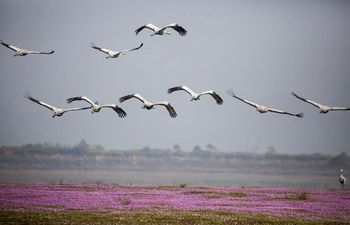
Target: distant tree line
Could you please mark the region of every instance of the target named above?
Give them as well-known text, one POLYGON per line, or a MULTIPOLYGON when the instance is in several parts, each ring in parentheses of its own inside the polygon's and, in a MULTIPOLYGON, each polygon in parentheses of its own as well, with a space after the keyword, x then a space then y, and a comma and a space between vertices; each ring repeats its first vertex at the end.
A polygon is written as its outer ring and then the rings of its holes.
POLYGON ((238 152, 223 152, 218 150, 213 144, 208 144, 204 150, 198 145, 194 147, 192 151, 183 151, 179 145, 174 145, 173 149, 155 149, 147 146, 141 149, 123 150, 107 150, 99 145, 89 145, 85 140, 81 140, 76 146, 65 146, 58 144, 30 144, 19 146, 6 146, 0 147, 0 169, 76 169, 93 170, 97 169, 106 170, 173 170, 210 171, 241 172, 251 173, 257 171, 267 173, 295 174, 298 173, 302 174, 306 172, 314 174, 332 174, 337 173, 341 167, 346 171, 350 171, 350 157, 345 152, 335 156, 323 154, 307 154, 291 155, 278 153, 275 149, 271 147, 267 149, 266 153, 238 152))

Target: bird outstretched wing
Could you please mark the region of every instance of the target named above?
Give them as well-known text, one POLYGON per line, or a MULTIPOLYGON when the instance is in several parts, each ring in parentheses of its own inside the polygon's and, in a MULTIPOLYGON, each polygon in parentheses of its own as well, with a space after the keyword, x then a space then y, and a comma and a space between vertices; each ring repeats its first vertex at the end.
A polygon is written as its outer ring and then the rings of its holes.
POLYGON ((149 23, 145 25, 140 27, 141 28, 136 29, 135 31, 136 35, 145 28, 152 30, 154 32, 155 32, 160 29, 160 28, 150 23, 149 23))
POLYGON ((312 105, 318 108, 324 107, 324 105, 322 105, 319 103, 312 101, 300 96, 293 92, 291 92, 292 95, 299 99, 312 105))
POLYGON ((132 94, 124 96, 119 98, 119 100, 121 103, 132 98, 135 98, 139 100, 143 103, 147 102, 146 101, 141 95, 136 93, 137 94, 132 94))
POLYGON ((273 108, 268 108, 268 111, 271 112, 276 113, 289 115, 294 116, 301 118, 305 116, 304 115, 302 112, 297 114, 295 114, 281 110, 273 108))
POLYGON ((25 97, 33 102, 34 102, 47 108, 52 111, 54 111, 56 108, 57 110, 57 108, 51 105, 46 103, 34 98, 28 94, 26 95, 25 96, 25 97))
POLYGON ((331 107, 330 111, 331 110, 336 111, 346 111, 350 110, 350 108, 342 107, 331 107))
POLYGON ((4 46, 12 50, 13 51, 17 52, 24 51, 24 49, 19 48, 15 46, 8 44, 1 40, 0 43, 4 46))
POLYGON ((171 105, 169 102, 163 101, 164 102, 159 102, 152 104, 154 105, 158 105, 165 106, 171 117, 174 118, 178 115, 177 114, 175 110, 171 105))
POLYGON ((92 100, 85 96, 80 96, 76 97, 73 97, 69 98, 66 100, 68 104, 74 101, 85 101, 91 105, 92 106, 95 104, 92 100))
POLYGON ((188 33, 187 32, 183 27, 176 23, 172 23, 168 25, 162 28, 162 29, 171 28, 178 32, 180 34, 178 35, 184 36, 188 33))
POLYGON ((143 45, 143 43, 141 43, 140 46, 139 46, 135 48, 130 49, 122 50, 122 52, 127 52, 136 50, 140 49, 143 45))
POLYGON ((91 106, 87 107, 77 108, 72 108, 64 109, 63 108, 64 112, 73 111, 78 111, 82 110, 91 109, 91 106))
POLYGON ((197 93, 194 92, 188 87, 184 85, 180 86, 173 87, 168 89, 168 93, 170 94, 176 91, 183 90, 185 91, 192 96, 193 96, 197 93))
POLYGON ((237 99, 256 108, 258 108, 259 105, 258 104, 251 101, 245 100, 241 98, 236 95, 235 94, 232 89, 229 89, 227 92, 228 94, 237 99))
POLYGON ((223 100, 215 91, 211 90, 210 91, 206 91, 201 93, 200 96, 203 95, 209 94, 210 95, 214 98, 217 104, 221 105, 223 104, 223 100))
POLYGON ((43 52, 37 51, 26 51, 27 54, 52 54, 56 51, 43 52))
POLYGON ((100 51, 106 54, 110 55, 114 53, 116 52, 105 48, 102 48, 97 46, 93 43, 91 43, 90 46, 92 48, 100 51))
POLYGON ((114 110, 118 115, 121 118, 123 118, 127 116, 127 113, 121 108, 115 104, 107 104, 105 105, 101 105, 101 108, 110 108, 114 110))

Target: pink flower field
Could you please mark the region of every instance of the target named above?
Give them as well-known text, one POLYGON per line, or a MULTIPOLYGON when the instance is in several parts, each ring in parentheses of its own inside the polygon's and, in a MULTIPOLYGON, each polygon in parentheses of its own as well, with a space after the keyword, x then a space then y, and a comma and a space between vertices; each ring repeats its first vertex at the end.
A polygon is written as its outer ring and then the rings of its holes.
POLYGON ((101 213, 105 215, 127 215, 142 214, 173 215, 184 213, 225 213, 225 215, 243 215, 247 217, 263 216, 268 218, 285 219, 296 221, 311 221, 315 222, 330 221, 350 223, 350 192, 345 190, 307 189, 273 188, 246 188, 224 187, 189 187, 161 186, 131 186, 87 184, 51 185, 38 184, 32 185, 5 184, 0 186, 0 212, 40 212, 58 214, 73 212, 90 213, 101 213))

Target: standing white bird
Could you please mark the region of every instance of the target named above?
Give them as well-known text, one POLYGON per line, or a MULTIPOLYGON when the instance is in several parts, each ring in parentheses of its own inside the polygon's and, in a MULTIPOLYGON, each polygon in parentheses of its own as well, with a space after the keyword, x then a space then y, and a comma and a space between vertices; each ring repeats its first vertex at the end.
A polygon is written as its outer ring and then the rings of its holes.
POLYGON ((85 96, 78 96, 80 97, 75 97, 69 98, 66 100, 68 104, 74 101, 85 101, 90 104, 92 109, 91 113, 95 113, 99 112, 102 108, 110 108, 114 110, 118 115, 121 118, 123 118, 127 116, 127 113, 121 108, 115 104, 111 104, 99 105, 98 101, 94 102, 87 97, 85 96))
POLYGON ((29 54, 53 54, 54 52, 55 51, 45 52, 33 51, 22 49, 12 45, 8 44, 1 40, 1 44, 6 47, 14 51, 15 52, 14 56, 25 56, 29 54))
POLYGON ((297 98, 314 106, 320 109, 320 113, 328 113, 330 111, 346 111, 350 110, 350 108, 340 107, 335 107, 323 105, 319 103, 309 100, 300 96, 293 92, 292 91, 292 95, 293 95, 297 98))
POLYGON ((66 109, 58 108, 44 102, 38 100, 34 98, 29 95, 25 96, 25 97, 32 101, 49 109, 54 112, 53 113, 52 118, 57 117, 55 116, 59 117, 61 116, 66 112, 73 111, 77 111, 82 110, 89 109, 92 107, 76 108, 70 108, 66 109))
POLYGON ((343 174, 343 169, 340 170, 341 173, 339 179, 339 181, 341 185, 342 189, 343 189, 346 182, 346 178, 343 174))
POLYGON ((212 96, 215 99, 216 103, 220 105, 223 104, 223 100, 215 91, 211 90, 200 93, 199 94, 193 91, 188 87, 183 85, 184 86, 180 86, 169 88, 168 91, 169 94, 174 93, 172 92, 182 90, 186 92, 192 96, 191 101, 195 100, 200 100, 200 96, 205 95, 207 94, 212 96))
POLYGON ((272 108, 262 105, 260 105, 251 101, 245 100, 235 95, 232 90, 228 90, 228 94, 237 99, 243 102, 256 108, 258 112, 263 113, 270 112, 282 114, 285 114, 301 118, 305 115, 302 112, 297 114, 295 114, 280 110, 272 108))
POLYGON ((136 30, 135 31, 136 35, 145 28, 147 28, 153 31, 155 33, 151 34, 151 36, 156 35, 162 35, 166 34, 170 35, 171 33, 165 30, 168 28, 171 28, 178 32, 180 34, 178 35, 184 36, 188 33, 187 32, 183 27, 176 23, 172 23, 161 28, 154 25, 150 23, 147 24, 143 26, 142 26, 136 30))
POLYGON ((135 98, 141 101, 143 104, 142 108, 144 108, 148 110, 155 108, 156 105, 164 106, 167 110, 172 118, 174 118, 178 115, 177 114, 175 110, 171 105, 169 102, 165 101, 158 102, 154 103, 152 103, 143 98, 141 95, 136 93, 137 94, 132 94, 121 97, 119 100, 121 103, 129 99, 134 98, 135 98))
POLYGON ((116 58, 120 56, 124 55, 128 52, 140 49, 143 45, 143 43, 140 44, 140 46, 132 49, 128 49, 119 51, 118 52, 111 50, 99 47, 98 47, 93 43, 91 43, 91 47, 100 51, 108 55, 106 58, 107 59, 112 58, 116 58))

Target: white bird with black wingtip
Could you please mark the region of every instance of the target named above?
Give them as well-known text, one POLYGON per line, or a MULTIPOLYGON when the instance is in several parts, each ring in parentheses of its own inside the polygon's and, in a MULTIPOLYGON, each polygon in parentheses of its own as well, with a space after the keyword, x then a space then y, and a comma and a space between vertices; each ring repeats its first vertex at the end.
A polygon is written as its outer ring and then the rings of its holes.
POLYGON ((167 110, 172 118, 174 118, 178 115, 177 114, 175 110, 171 105, 170 103, 166 101, 162 101, 154 103, 148 101, 143 97, 139 94, 135 93, 137 94, 132 94, 121 97, 119 100, 121 103, 132 98, 135 98, 141 101, 143 104, 142 108, 144 108, 148 110, 154 109, 156 105, 164 106, 167 110))
POLYGON ((350 107, 336 107, 323 105, 314 101, 310 100, 307 99, 300 96, 293 92, 292 91, 292 95, 299 99, 312 105, 318 108, 319 108, 320 112, 324 114, 329 112, 330 111, 349 111, 350 109, 350 107))
POLYGON ((85 96, 77 96, 79 97, 74 97, 66 99, 67 103, 70 103, 74 101, 84 101, 90 104, 92 109, 91 113, 95 113, 99 112, 102 108, 110 108, 114 110, 118 115, 121 118, 123 118, 127 116, 127 113, 121 108, 118 105, 114 104, 107 104, 101 105, 97 102, 98 101, 94 102, 92 100, 85 96))
POLYGON ((29 54, 53 54, 55 51, 46 52, 34 51, 18 48, 18 47, 8 44, 1 40, 0 43, 4 46, 10 49, 15 52, 14 56, 25 56, 29 54))
POLYGON ((92 107, 90 106, 91 107, 75 108, 70 108, 66 109, 58 108, 46 103, 34 98, 28 94, 25 97, 34 102, 49 109, 49 110, 53 111, 53 113, 52 118, 59 117, 63 115, 64 113, 72 111, 77 111, 89 109, 92 107))
POLYGON ((213 97, 218 105, 222 105, 223 103, 223 99, 214 91, 213 90, 205 91, 201 93, 197 93, 191 90, 189 87, 182 85, 183 86, 179 86, 173 87, 168 89, 168 93, 170 94, 176 91, 178 91, 182 90, 186 92, 192 96, 191 101, 195 101, 200 100, 200 97, 204 95, 209 95, 213 97))
POLYGON ((145 28, 146 28, 153 31, 153 33, 149 36, 160 35, 165 35, 163 34, 171 35, 171 33, 165 29, 171 28, 178 32, 180 34, 178 35, 184 36, 188 33, 187 32, 183 27, 176 23, 172 23, 163 27, 158 27, 151 23, 147 23, 149 24, 144 25, 139 28, 135 30, 136 35, 145 28))
POLYGON ((346 182, 346 178, 343 174, 343 169, 341 169, 340 172, 341 173, 339 179, 339 181, 341 185, 342 189, 343 189, 346 182))
POLYGON ((140 49, 143 45, 143 43, 139 44, 141 45, 135 48, 118 51, 115 51, 104 48, 103 48, 96 46, 93 42, 92 44, 91 42, 90 47, 100 51, 106 54, 107 54, 106 59, 112 58, 116 58, 120 56, 124 55, 128 52, 133 51, 140 49))
POLYGON ((301 118, 305 115, 302 112, 300 113, 295 114, 284 111, 277 109, 269 107, 255 103, 251 101, 245 100, 235 95, 233 91, 230 89, 229 91, 228 89, 228 94, 237 99, 251 106, 255 107, 258 112, 263 113, 271 112, 276 113, 289 115, 294 116, 301 118))

